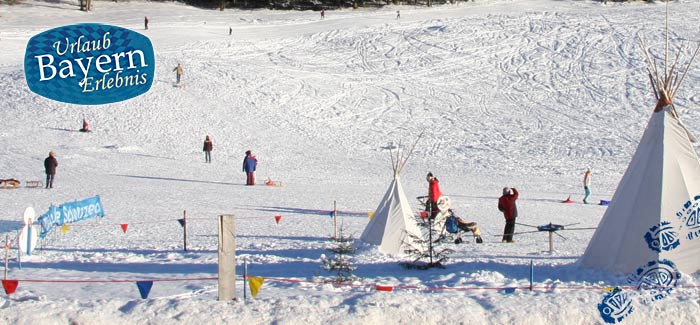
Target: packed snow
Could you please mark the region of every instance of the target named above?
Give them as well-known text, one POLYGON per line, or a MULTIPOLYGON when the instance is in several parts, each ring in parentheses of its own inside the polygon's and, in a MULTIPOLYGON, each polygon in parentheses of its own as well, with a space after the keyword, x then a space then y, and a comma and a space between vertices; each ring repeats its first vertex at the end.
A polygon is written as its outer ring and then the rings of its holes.
MULTIPOLYGON (((594 230, 561 231, 550 253, 547 232, 517 233, 513 244, 501 243, 504 221, 496 206, 503 186, 516 187, 520 192, 517 232, 536 230, 525 225, 561 224, 584 228, 597 226, 606 206, 581 203, 584 170, 593 169, 593 201, 610 200, 655 106, 639 38, 652 45, 655 57, 663 59, 665 40, 665 3, 526 0, 484 0, 432 7, 390 6, 379 9, 327 10, 324 21, 313 11, 205 10, 168 2, 95 2, 92 12, 80 12, 74 2, 24 0, 19 5, 0 5, 0 178, 16 178, 24 183, 17 189, 0 189, 0 240, 11 240, 7 279, 20 280, 16 293, 0 297, 0 322, 10 324, 129 324, 156 323, 319 324, 323 323, 362 324, 522 324, 605 323, 597 307, 611 286, 626 285, 626 276, 579 268, 577 264, 594 230), (30 37, 57 26, 88 22, 114 25, 140 32, 152 40, 157 64, 154 84, 147 94, 115 104, 86 106, 56 102, 31 93, 24 79, 24 49, 30 37), (455 251, 443 269, 415 270, 400 266, 411 257, 380 254, 375 247, 357 241, 355 282, 331 284, 334 274, 321 268, 335 231, 331 211, 338 209, 338 228, 358 239, 393 177, 388 145, 408 146, 418 143, 401 175, 404 190, 419 212, 418 196, 427 195, 426 172, 435 174, 459 217, 479 223, 485 243, 447 244, 455 251), (51 206, 95 196, 100 195, 107 216, 53 230, 32 255, 18 259, 16 240, 25 208, 32 207, 41 215, 51 206), (242 276, 246 260, 249 275, 266 279, 257 296, 243 300, 243 279, 237 282, 237 301, 217 301, 217 215, 236 216, 237 274, 242 276), (44 181, 43 159, 55 150, 59 165, 53 190, 25 188, 26 181, 44 181), (258 157, 257 186, 246 186, 241 164, 246 149, 258 157), (206 134, 213 139, 212 164, 206 164, 201 148, 206 134), (148 297, 141 299, 136 281, 155 281, 148 297), (187 213, 188 251, 183 250, 183 229, 177 221, 187 213), (184 66, 182 87, 174 87, 174 66, 184 66), (77 132, 84 118, 91 124, 92 133, 77 132), (534 291, 528 290, 532 261, 534 291), (392 292, 375 290, 377 285, 394 287, 392 292), (145 15, 150 18, 149 30, 142 28, 145 15), (268 179, 283 186, 265 186, 268 179), (569 195, 575 203, 561 204, 569 195)), ((621 323, 700 323, 699 275, 684 274, 677 289, 664 299, 637 306, 621 323)), ((700 39, 699 2, 682 0, 669 5, 670 43, 687 56, 700 39)), ((700 129, 700 66, 692 66, 674 102, 692 133, 700 129)))

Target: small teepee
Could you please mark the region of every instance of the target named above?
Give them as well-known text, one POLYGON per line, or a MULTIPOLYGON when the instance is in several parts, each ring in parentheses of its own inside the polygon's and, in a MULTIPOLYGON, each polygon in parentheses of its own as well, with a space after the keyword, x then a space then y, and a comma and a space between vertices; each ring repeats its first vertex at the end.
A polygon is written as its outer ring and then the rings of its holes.
POLYGON ((683 71, 679 72, 677 66, 682 50, 669 67, 667 42, 664 71, 659 71, 651 53, 642 42, 642 46, 649 62, 649 75, 657 103, 634 155, 622 179, 585 252, 579 261, 580 266, 616 273, 631 273, 653 261, 669 260, 683 273, 692 273, 700 270, 700 162, 692 143, 695 139, 681 122, 673 103, 674 97, 698 51, 696 48, 683 71))
POLYGON ((389 146, 393 172, 393 179, 389 187, 374 213, 372 218, 367 225, 360 238, 364 242, 376 245, 379 245, 379 251, 387 254, 396 254, 403 253, 404 244, 411 238, 406 233, 421 234, 414 214, 403 190, 400 179, 400 174, 415 147, 415 142, 410 151, 405 156, 397 147, 389 146))

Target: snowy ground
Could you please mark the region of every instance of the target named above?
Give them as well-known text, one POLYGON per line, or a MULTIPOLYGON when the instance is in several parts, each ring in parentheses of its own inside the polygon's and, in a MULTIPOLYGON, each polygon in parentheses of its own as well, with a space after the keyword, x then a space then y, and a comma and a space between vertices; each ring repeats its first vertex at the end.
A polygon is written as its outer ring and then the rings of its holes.
MULTIPOLYGON (((60 2, 25 1, 20 5, 0 7, 0 178, 43 181, 42 161, 52 149, 60 162, 54 190, 24 189, 0 190, 0 234, 15 238, 26 206, 43 213, 52 205, 101 195, 107 217, 73 225, 64 235, 57 229, 41 243, 42 249, 19 265, 13 251, 7 278, 21 280, 16 293, 0 298, 0 322, 9 324, 260 323, 464 323, 485 324, 603 323, 596 306, 606 294, 602 287, 624 283, 625 277, 579 269, 576 264, 594 231, 565 231, 566 240, 555 236, 555 252, 549 254, 546 233, 516 235, 516 244, 500 244, 503 221, 495 206, 502 187, 512 185, 521 191, 519 222, 536 226, 550 222, 595 228, 605 210, 605 206, 558 203, 569 196, 580 202, 584 167, 592 167, 594 200, 610 199, 646 125, 654 104, 637 36, 662 49, 665 5, 641 3, 607 4, 591 1, 495 0, 427 8, 403 7, 328 11, 323 21, 317 12, 203 10, 172 3, 128 2, 97 2, 89 14, 60 2), (398 266, 408 258, 381 254, 365 244, 353 259, 360 279, 348 287, 318 283, 331 274, 319 268, 334 229, 329 213, 336 201, 344 231, 358 238, 392 178, 389 156, 382 148, 392 141, 412 142, 424 132, 401 178, 409 198, 426 194, 425 174, 431 170, 441 181, 443 192, 451 196, 459 216, 479 223, 487 243, 458 245, 446 269, 407 270, 398 266), (22 62, 27 39, 54 26, 95 21, 132 29, 150 37, 156 52, 156 79, 150 92, 125 102, 98 106, 78 106, 51 101, 31 93, 25 82, 22 62), (246 257, 250 274, 267 279, 257 298, 243 302, 217 302, 216 215, 236 214, 238 274, 246 257), (246 186, 240 167, 245 149, 259 156, 258 181, 268 178, 282 182, 283 187, 246 186), (205 164, 201 147, 205 134, 214 140, 213 164, 205 164), (509 294, 495 288, 528 286, 530 260, 534 263, 535 291, 519 289, 509 294), (188 211, 189 251, 182 251, 182 229, 176 220, 188 211), (147 299, 141 299, 134 281, 158 280, 147 299), (184 88, 172 87, 176 63, 184 65, 184 88), (89 134, 76 132, 84 115, 95 131, 89 134), (393 292, 374 291, 375 284, 397 286, 393 292), (150 28, 143 31, 143 16, 149 16, 150 28)), ((666 299, 638 307, 622 322, 700 323, 698 289, 677 289, 666 299)), ((672 43, 694 46, 700 38, 698 1, 673 1, 670 22, 672 43)), ((700 130, 700 68, 692 68, 675 101, 690 131, 700 130)), ((681 285, 698 285, 700 277, 684 274, 681 285)))

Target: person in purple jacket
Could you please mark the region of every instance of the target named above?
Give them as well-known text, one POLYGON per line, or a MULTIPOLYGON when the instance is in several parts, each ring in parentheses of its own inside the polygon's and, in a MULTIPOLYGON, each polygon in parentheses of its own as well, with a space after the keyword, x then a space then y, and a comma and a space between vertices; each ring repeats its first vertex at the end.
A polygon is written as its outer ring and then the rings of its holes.
POLYGON ((250 150, 248 150, 247 152, 246 150, 246 155, 243 162, 243 170, 247 175, 247 180, 246 185, 255 185, 255 178, 254 174, 256 169, 257 163, 257 157, 253 156, 250 150))

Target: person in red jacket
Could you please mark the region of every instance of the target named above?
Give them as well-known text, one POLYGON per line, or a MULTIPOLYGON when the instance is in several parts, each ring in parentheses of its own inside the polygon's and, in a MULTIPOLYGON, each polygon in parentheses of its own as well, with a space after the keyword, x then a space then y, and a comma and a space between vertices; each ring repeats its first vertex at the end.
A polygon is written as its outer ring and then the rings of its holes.
POLYGON ((425 178, 429 184, 428 198, 426 202, 426 210, 431 213, 431 218, 435 218, 435 217, 439 211, 437 204, 438 200, 442 195, 439 184, 439 180, 433 176, 433 175, 430 171, 425 178))
POLYGON ((518 214, 517 210, 516 201, 519 195, 517 189, 505 187, 503 190, 503 195, 499 199, 498 208, 503 214, 506 222, 502 239, 502 243, 503 242, 513 243, 513 237, 516 220, 518 214))

